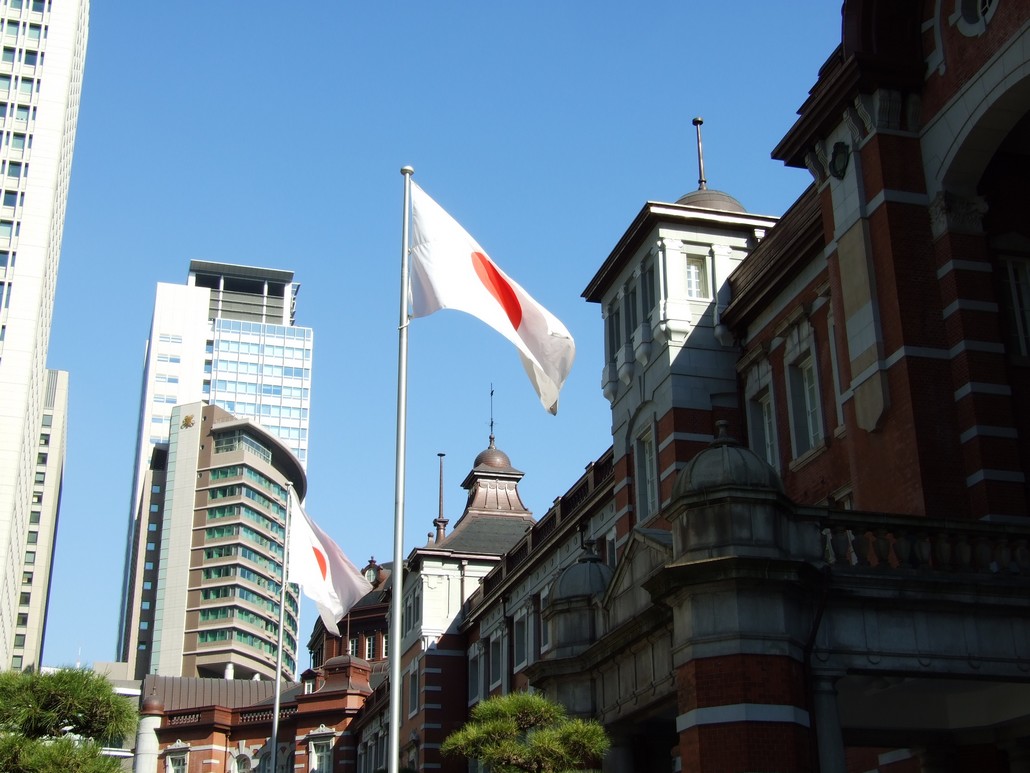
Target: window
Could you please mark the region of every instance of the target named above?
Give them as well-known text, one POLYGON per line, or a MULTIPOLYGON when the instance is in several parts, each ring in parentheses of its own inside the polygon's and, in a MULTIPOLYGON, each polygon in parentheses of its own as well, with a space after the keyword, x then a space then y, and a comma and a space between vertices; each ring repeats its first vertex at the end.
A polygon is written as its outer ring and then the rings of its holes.
POLYGON ((539 652, 547 651, 550 647, 550 621, 545 619, 542 612, 547 608, 549 600, 549 588, 545 587, 539 595, 538 611, 540 616, 539 623, 539 652))
POLYGON ((31 510, 30 513, 29 524, 40 524, 41 513, 39 510, 31 510))
POLYGON ((631 341, 638 325, 639 313, 637 302, 637 288, 634 286, 629 288, 626 294, 624 307, 626 314, 626 340, 631 341))
POLYGON ((1010 257, 1006 260, 1010 307, 1007 309, 1010 329, 1009 342, 1011 353, 1023 356, 1030 356, 1030 260, 1010 257))
POLYGON ((604 561, 613 571, 616 567, 617 559, 616 528, 612 527, 605 533, 603 541, 604 561))
POLYGON ((27 544, 37 544, 38 540, 38 531, 30 530, 27 534, 27 544))
POLYGON ((33 67, 37 65, 39 57, 38 52, 29 50, 24 51, 24 57, 23 59, 24 65, 33 67))
POLYGON ((12 657, 11 665, 12 669, 18 670, 22 668, 23 658, 20 654, 12 657))
POLYGON ((16 634, 14 637, 14 648, 24 648, 25 644, 26 636, 25 634, 16 634))
POLYGON ((686 261, 685 271, 686 297, 693 299, 709 299, 707 260, 702 257, 688 257, 686 261))
POLYGON ((22 170, 23 166, 21 162, 12 161, 8 163, 7 176, 16 179, 22 177, 22 170))
POLYGON ((375 658, 375 634, 366 636, 365 645, 366 643, 365 652, 365 660, 370 661, 375 658))
POLYGON ((521 612, 515 616, 513 626, 514 666, 517 670, 527 664, 528 658, 528 630, 527 617, 525 612, 521 612))
POLYGON ((750 433, 750 446, 752 450, 774 468, 778 468, 778 457, 776 445, 775 414, 771 390, 767 388, 753 397, 748 402, 748 418, 750 433))
POLYGON ((35 551, 28 551, 25 553, 24 562, 27 565, 34 565, 35 561, 36 555, 35 551))
POLYGON ((152 588, 152 581, 144 581, 143 584, 143 589, 146 590, 151 590, 152 588))
POLYGON ((310 771, 313 773, 329 773, 331 770, 331 742, 327 740, 318 740, 310 743, 309 750, 309 757, 310 771))
POLYGON ((636 445, 636 474, 638 521, 642 522, 658 511, 658 502, 657 467, 656 461, 653 436, 649 430, 638 439, 636 445))
POLYGON ((11 65, 15 62, 15 49, 10 47, 4 47, 0 56, 0 63, 11 65))
POLYGON ((19 606, 25 606, 29 605, 31 600, 31 596, 30 592, 21 592, 19 596, 19 606))
POLYGON ((474 645, 469 651, 467 662, 468 664, 468 701, 470 704, 478 700, 480 696, 480 653, 478 645, 474 645))
POLYGON ((33 572, 29 571, 23 571, 22 578, 22 585, 31 585, 33 580, 33 572))
POLYGON ((37 453, 37 460, 36 465, 46 465, 48 457, 46 453, 37 453))
POLYGON ((184 753, 169 754, 166 758, 166 773, 187 773, 187 755, 184 753))
POLYGON ((49 446, 50 442, 50 433, 41 433, 39 443, 42 446, 49 446))
POLYGON ((788 377, 790 393, 794 450, 795 459, 819 445, 822 440, 822 429, 819 406, 819 398, 814 357, 810 354, 788 368, 788 377))
POLYGON ((408 715, 412 716, 419 710, 419 695, 418 686, 419 676, 417 663, 413 666, 413 670, 409 673, 408 680, 409 689, 408 692, 408 715))
POLYGON ((609 308, 608 321, 609 360, 614 361, 618 355, 622 345, 621 315, 616 300, 609 308))
POLYGON ((16 620, 16 625, 20 627, 24 627, 28 625, 28 613, 18 613, 16 620))
POLYGON ((492 688, 500 684, 502 679, 502 654, 501 641, 498 635, 489 639, 489 664, 490 686, 492 688))
POLYGON ((359 649, 359 642, 357 637, 351 637, 349 644, 349 654, 353 657, 358 657, 359 649))
POLYGON ((642 309, 645 319, 650 320, 654 311, 656 305, 655 280, 654 266, 653 261, 649 260, 642 271, 640 283, 642 309))
POLYGON ((152 493, 160 493, 161 491, 161 486, 159 485, 152 485, 152 493))

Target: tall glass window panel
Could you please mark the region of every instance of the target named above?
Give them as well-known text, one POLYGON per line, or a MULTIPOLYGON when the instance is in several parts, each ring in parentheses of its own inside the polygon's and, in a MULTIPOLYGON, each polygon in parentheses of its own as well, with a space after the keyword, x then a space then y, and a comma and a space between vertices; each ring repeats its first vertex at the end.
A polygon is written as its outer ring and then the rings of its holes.
POLYGON ((649 432, 638 439, 636 449, 636 467, 637 501, 639 512, 640 520, 644 520, 658 511, 658 491, 657 468, 653 436, 649 432))
POLYGON ((794 451, 795 457, 799 457, 822 442, 822 430, 819 409, 819 399, 814 357, 809 355, 790 367, 789 372, 793 429, 794 451))
POLYGON ((685 272, 686 294, 689 299, 709 299, 707 261, 703 258, 689 257, 686 261, 685 272))

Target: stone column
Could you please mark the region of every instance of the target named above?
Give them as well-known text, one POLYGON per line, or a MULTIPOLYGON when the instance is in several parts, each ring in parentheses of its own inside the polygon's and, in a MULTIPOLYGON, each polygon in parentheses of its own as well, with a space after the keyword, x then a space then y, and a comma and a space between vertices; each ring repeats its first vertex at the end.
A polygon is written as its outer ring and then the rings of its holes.
POLYGON ((1009 768, 1010 773, 1030 773, 1030 738, 1022 738, 1000 744, 1000 747, 1008 754, 1009 768))
POLYGON ((812 680, 812 705, 818 751, 820 773, 846 773, 846 760, 838 710, 836 684, 839 675, 815 674, 812 680))
POLYGON ((954 746, 946 742, 943 742, 913 749, 920 762, 921 768, 921 773, 952 773, 957 770, 957 760, 954 746))

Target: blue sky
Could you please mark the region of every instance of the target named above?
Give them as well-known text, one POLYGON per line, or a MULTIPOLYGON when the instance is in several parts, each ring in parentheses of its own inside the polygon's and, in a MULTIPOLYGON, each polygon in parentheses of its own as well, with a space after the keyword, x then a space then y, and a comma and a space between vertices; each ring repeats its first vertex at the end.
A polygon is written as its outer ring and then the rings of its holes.
MULTIPOLYGON (((69 446, 44 661, 50 666, 113 660, 143 353, 157 281, 183 282, 191 258, 291 269, 300 283, 297 322, 315 329, 307 510, 358 564, 392 559, 398 302, 403 165, 411 164, 418 183, 466 228, 502 268, 564 322, 576 339, 578 355, 555 418, 543 411, 509 342, 468 315, 445 311, 411 324, 405 551, 425 542, 438 506, 438 452, 445 452, 444 506, 453 526, 465 502, 460 484, 489 435, 491 383, 497 444, 524 473, 521 497, 538 518, 611 443, 608 406, 600 391, 602 348, 600 310, 579 295, 646 200, 672 201, 698 186, 693 116, 702 115, 708 187, 729 191, 752 212, 779 216, 810 182, 809 174, 769 159, 840 37, 840 2, 743 0, 733 3, 661 2, 362 3, 334 2, 293 6, 270 2, 158 3, 97 0, 94 5, 48 365, 71 371, 69 446)), ((301 625, 303 642, 317 614, 306 604, 301 625)))

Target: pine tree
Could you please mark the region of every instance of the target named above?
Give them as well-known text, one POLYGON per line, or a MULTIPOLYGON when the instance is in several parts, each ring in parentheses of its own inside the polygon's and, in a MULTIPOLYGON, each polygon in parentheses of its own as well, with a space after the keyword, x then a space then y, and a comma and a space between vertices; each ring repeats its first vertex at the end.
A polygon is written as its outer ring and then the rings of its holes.
POLYGON ((517 692, 479 702, 472 710, 470 720, 446 739, 440 748, 444 754, 459 755, 478 761, 494 773, 563 773, 597 767, 611 744, 604 729, 597 721, 568 718, 565 708, 537 694, 517 692))
POLYGON ((134 733, 137 711, 130 701, 116 694, 108 681, 102 676, 91 671, 75 669, 62 669, 44 673, 7 671, 0 674, 0 769, 6 773, 49 773, 59 771, 73 773, 114 773, 120 770, 119 760, 101 755, 103 745, 134 733))

